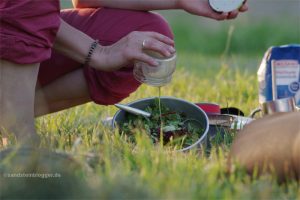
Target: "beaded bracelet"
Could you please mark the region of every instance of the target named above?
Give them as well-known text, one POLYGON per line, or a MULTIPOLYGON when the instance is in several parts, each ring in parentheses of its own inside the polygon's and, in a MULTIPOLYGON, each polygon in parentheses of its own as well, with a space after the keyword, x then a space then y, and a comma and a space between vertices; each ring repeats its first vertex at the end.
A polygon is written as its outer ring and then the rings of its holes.
POLYGON ((90 64, 91 57, 94 52, 94 51, 99 43, 98 39, 97 41, 96 39, 91 45, 89 49, 89 51, 86 57, 84 62, 84 66, 89 66, 89 62, 90 64))

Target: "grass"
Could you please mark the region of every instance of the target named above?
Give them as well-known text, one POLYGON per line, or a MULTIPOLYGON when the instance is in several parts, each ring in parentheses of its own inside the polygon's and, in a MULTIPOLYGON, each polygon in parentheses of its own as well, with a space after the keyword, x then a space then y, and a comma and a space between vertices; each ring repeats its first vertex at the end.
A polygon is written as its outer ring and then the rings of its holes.
POLYGON ((272 20, 263 18, 252 22, 250 17, 244 16, 235 21, 220 22, 216 22, 202 19, 198 19, 194 16, 189 16, 176 12, 169 16, 167 14, 167 18, 171 25, 175 34, 175 39, 178 49, 187 52, 197 52, 203 55, 213 55, 217 56, 223 53, 228 41, 228 36, 230 33, 230 42, 226 53, 233 54, 241 54, 249 56, 249 55, 253 56, 262 55, 271 46, 275 46, 296 43, 300 43, 300 25, 298 25, 299 18, 274 19, 272 20))
MULTIPOLYGON (((61 178, 63 182, 50 182, 50 178, 37 183, 21 180, 5 180, 6 190, 2 190, 4 197, 12 197, 25 187, 29 190, 26 197, 36 196, 51 199, 54 191, 36 193, 38 192, 30 189, 36 184, 41 188, 51 185, 55 188, 60 188, 61 197, 66 198, 93 199, 296 199, 300 197, 299 185, 295 181, 291 181, 283 185, 278 184, 275 177, 271 175, 253 178, 240 169, 231 174, 226 172, 226 162, 231 144, 224 141, 213 146, 212 153, 207 157, 197 151, 192 151, 188 153, 178 153, 152 146, 150 141, 141 134, 137 140, 138 144, 134 147, 124 141, 117 132, 104 126, 100 121, 114 114, 117 109, 112 106, 104 107, 90 103, 85 105, 76 107, 65 111, 39 118, 36 125, 39 133, 42 137, 42 147, 68 152, 85 166, 88 162, 90 167, 85 167, 73 176, 74 182, 80 184, 80 188, 77 184, 70 185, 66 177, 61 178), (87 157, 86 154, 92 154, 94 157, 87 157)), ((219 102, 222 106, 231 105, 237 106, 248 112, 257 106, 257 91, 256 76, 253 71, 242 70, 238 68, 240 63, 244 63, 246 58, 232 58, 223 60, 213 57, 209 57, 210 62, 206 62, 207 57, 198 57, 183 53, 179 61, 179 68, 176 72, 172 83, 162 89, 162 94, 169 96, 174 96, 188 100, 192 102, 210 101, 219 102), (185 70, 188 66, 192 70, 185 70)), ((157 89, 143 85, 139 90, 123 102, 129 102, 136 99, 157 95, 157 89)))
MULTIPOLYGON (((234 173, 228 174, 226 164, 230 148, 230 142, 223 141, 213 146, 210 156, 205 156, 200 152, 178 153, 152 146, 150 142, 141 134, 135 147, 129 144, 115 131, 103 125, 102 120, 108 117, 113 116, 117 109, 112 106, 99 106, 92 103, 88 103, 62 112, 38 118, 36 122, 37 129, 42 138, 42 147, 67 152, 76 158, 83 166, 79 173, 70 172, 74 182, 79 184, 71 184, 65 176, 56 182, 50 179, 35 182, 31 179, 0 179, 0 197, 18 197, 22 190, 22 197, 36 197, 52 199, 56 188, 60 188, 57 198, 100 199, 295 199, 300 198, 299 184, 293 181, 281 185, 276 182, 276 177, 269 175, 258 177, 247 175, 243 169, 237 169, 234 173), (35 189, 43 188, 55 189, 47 191, 35 189)), ((201 26, 191 26, 190 17, 174 22, 174 16, 167 16, 175 32, 178 55, 178 68, 170 85, 162 88, 162 95, 167 96, 173 96, 193 102, 218 102, 222 107, 233 106, 240 108, 247 114, 258 105, 258 87, 256 79, 256 71, 265 50, 271 45, 300 42, 296 31, 289 31, 294 25, 290 23, 283 24, 278 22, 237 23, 214 24, 206 29, 201 26), (226 46, 228 39, 228 31, 230 27, 234 27, 230 43, 226 46), (285 27, 277 31, 273 31, 279 24, 285 27)), ((159 95, 157 89, 144 85, 122 103, 128 102, 141 98, 150 97, 159 95)), ((8 170, 12 172, 15 166, 8 170)), ((2 166, 6 164, 1 162, 2 166)))

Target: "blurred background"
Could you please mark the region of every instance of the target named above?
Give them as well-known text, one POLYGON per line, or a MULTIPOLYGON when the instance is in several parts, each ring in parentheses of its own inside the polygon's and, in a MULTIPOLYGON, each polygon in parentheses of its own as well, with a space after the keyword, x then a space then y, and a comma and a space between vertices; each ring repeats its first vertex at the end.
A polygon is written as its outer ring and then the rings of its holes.
MULTIPOLYGON (((186 54, 208 56, 230 55, 235 54, 249 58, 257 59, 257 57, 262 57, 264 52, 271 46, 295 43, 300 43, 300 0, 249 0, 249 11, 240 15, 236 20, 220 22, 187 14, 183 11, 171 10, 173 11, 159 11, 169 22, 175 34, 176 46, 179 56, 186 54)), ((62 8, 72 8, 71 0, 61 0, 62 8)))
MULTIPOLYGON (((212 55, 218 55, 223 54, 227 43, 229 30, 232 31, 232 35, 229 48, 227 53, 243 54, 252 55, 261 54, 269 47, 273 45, 279 45, 291 43, 300 43, 300 0, 248 0, 250 8, 248 12, 240 15, 236 20, 220 22, 187 14, 183 11, 160 11, 161 14, 166 17, 173 29, 175 35, 177 51, 181 51, 212 55)), ((72 7, 71 1, 67 0, 61 0, 62 4, 62 8, 72 7)))
POLYGON ((248 54, 262 54, 269 46, 300 42, 300 0, 267 0, 253 1, 249 0, 249 6, 250 8, 248 12, 240 15, 236 20, 231 21, 217 22, 213 20, 187 15, 183 12, 163 12, 172 25, 177 41, 177 49, 187 51, 198 52, 202 54, 210 54, 219 55, 224 51, 228 37, 229 30, 232 30, 232 37, 228 49, 228 53, 248 54))

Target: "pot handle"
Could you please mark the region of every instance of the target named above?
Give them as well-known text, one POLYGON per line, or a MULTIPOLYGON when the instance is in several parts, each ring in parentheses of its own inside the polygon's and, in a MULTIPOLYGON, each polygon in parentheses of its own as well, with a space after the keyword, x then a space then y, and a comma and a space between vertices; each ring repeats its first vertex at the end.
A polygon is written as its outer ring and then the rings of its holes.
POLYGON ((250 117, 253 118, 254 118, 256 114, 262 111, 262 109, 261 108, 257 108, 251 111, 253 112, 250 113, 250 117))
MULTIPOLYGON (((257 108, 253 110, 252 111, 249 116, 249 117, 254 118, 257 113, 262 112, 262 109, 258 107, 259 108, 257 108)), ((296 106, 296 112, 300 112, 300 107, 296 106)))

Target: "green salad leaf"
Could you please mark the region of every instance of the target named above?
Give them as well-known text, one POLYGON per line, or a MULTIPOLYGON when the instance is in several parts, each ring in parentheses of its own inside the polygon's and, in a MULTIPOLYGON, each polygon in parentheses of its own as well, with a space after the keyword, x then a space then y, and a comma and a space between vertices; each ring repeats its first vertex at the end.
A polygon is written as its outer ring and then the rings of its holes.
POLYGON ((144 109, 151 114, 151 117, 147 118, 148 117, 138 116, 128 113, 125 114, 126 122, 121 125, 121 132, 126 135, 130 142, 135 143, 135 133, 137 130, 137 128, 144 131, 152 140, 154 144, 160 143, 160 135, 162 131, 163 137, 163 145, 174 147, 175 149, 179 149, 187 147, 195 143, 203 134, 203 127, 199 128, 199 123, 198 125, 188 122, 195 119, 187 119, 186 115, 182 111, 182 113, 175 112, 161 102, 161 117, 160 115, 159 106, 159 102, 158 98, 155 98, 154 102, 144 109))

